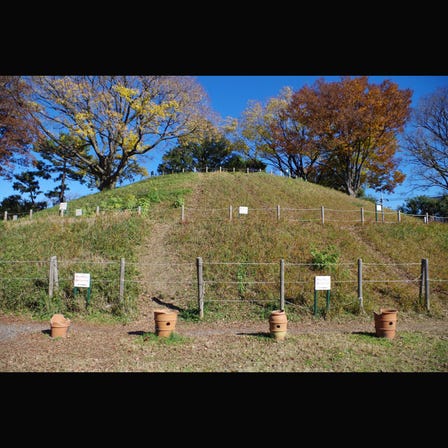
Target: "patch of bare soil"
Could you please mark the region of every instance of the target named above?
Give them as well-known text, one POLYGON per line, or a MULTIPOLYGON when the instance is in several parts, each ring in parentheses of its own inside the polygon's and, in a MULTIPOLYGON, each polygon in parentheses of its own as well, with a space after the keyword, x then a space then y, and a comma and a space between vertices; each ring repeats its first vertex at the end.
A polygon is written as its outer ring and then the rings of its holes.
MULTIPOLYGON (((6 372, 13 371, 27 372, 40 371, 106 372, 111 371, 176 371, 182 360, 189 359, 189 365, 201 365, 206 356, 211 356, 213 365, 208 363, 200 369, 217 371, 226 370, 226 350, 234 352, 240 345, 244 351, 252 344, 253 336, 269 336, 269 322, 189 322, 178 320, 175 332, 191 341, 187 344, 165 348, 158 344, 147 346, 141 342, 143 334, 155 332, 153 316, 148 316, 127 324, 104 324, 84 322, 73 319, 66 338, 50 338, 50 323, 36 322, 24 317, 8 316, 0 316, 0 371, 6 372), (166 359, 171 352, 172 360, 166 359)), ((288 323, 288 338, 295 338, 308 334, 322 335, 322 337, 347 333, 375 334, 373 320, 365 317, 341 321, 328 321, 310 318, 305 321, 288 323)), ((403 331, 416 331, 444 339, 448 338, 447 320, 422 317, 403 318, 397 323, 397 336, 403 331)), ((270 369, 276 371, 275 365, 270 369)))

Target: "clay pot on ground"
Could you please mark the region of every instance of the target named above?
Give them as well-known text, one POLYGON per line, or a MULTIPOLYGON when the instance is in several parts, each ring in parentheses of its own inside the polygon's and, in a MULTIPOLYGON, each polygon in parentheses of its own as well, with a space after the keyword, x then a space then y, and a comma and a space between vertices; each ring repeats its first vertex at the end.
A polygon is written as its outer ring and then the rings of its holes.
POLYGON ((270 332, 271 336, 278 340, 284 340, 286 336, 287 330, 287 318, 286 314, 284 310, 276 310, 271 312, 269 320, 270 328, 270 332))
POLYGON ((51 319, 50 321, 51 329, 51 337, 55 338, 56 337, 61 337, 65 338, 67 335, 67 333, 71 323, 70 319, 66 318, 61 314, 54 314, 51 319))
POLYGON ((385 309, 381 308, 379 313, 374 312, 374 317, 376 336, 379 337, 384 337, 389 339, 393 339, 395 337, 396 331, 397 313, 399 312, 395 309, 385 309))
POLYGON ((176 326, 178 311, 176 310, 168 310, 160 309, 154 311, 155 329, 156 335, 160 337, 169 337, 174 331, 176 326))

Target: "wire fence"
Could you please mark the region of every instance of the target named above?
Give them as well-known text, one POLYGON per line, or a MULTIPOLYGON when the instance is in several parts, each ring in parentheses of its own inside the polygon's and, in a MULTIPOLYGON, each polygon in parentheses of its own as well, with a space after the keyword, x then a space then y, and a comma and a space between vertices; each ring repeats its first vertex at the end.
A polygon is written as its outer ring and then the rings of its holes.
POLYGON ((29 308, 34 309, 56 309, 63 304, 65 309, 76 312, 84 309, 88 306, 104 312, 125 311, 129 308, 129 300, 143 294, 178 297, 190 303, 196 303, 199 314, 203 318, 205 303, 255 303, 260 305, 277 304, 282 309, 286 306, 309 310, 313 305, 317 277, 329 277, 331 282, 332 307, 353 311, 362 310, 372 297, 383 297, 385 306, 395 306, 407 300, 429 311, 431 306, 430 289, 434 288, 437 298, 448 297, 448 278, 430 278, 428 259, 423 259, 419 262, 379 263, 364 263, 361 259, 345 263, 329 263, 324 267, 317 264, 284 261, 245 262, 204 261, 200 256, 194 262, 174 263, 149 263, 127 262, 122 257, 119 261, 59 259, 55 256, 47 260, 22 261, 18 260, 0 260, 0 302, 3 309, 29 308), (78 274, 88 274, 89 279, 88 286, 75 283, 78 274))
MULTIPOLYGON (((241 214, 241 206, 236 207, 206 208, 181 206, 180 218, 181 222, 203 219, 232 220, 248 215, 262 216, 280 221, 315 222, 323 224, 327 222, 346 223, 383 223, 388 224, 415 221, 415 218, 424 223, 448 223, 448 217, 443 217, 427 214, 409 214, 398 211, 387 210, 379 203, 372 204, 372 208, 346 209, 337 209, 321 206, 314 208, 298 208, 284 207, 278 204, 274 204, 270 207, 258 208, 252 208, 241 214)), ((3 221, 35 220, 38 216, 45 220, 56 217, 81 219, 113 214, 130 216, 135 215, 147 215, 149 211, 146 206, 124 207, 86 206, 82 208, 74 208, 63 202, 58 208, 46 209, 36 216, 36 211, 32 210, 21 212, 13 212, 3 211, 3 221)), ((225 169, 221 167, 214 169, 206 167, 201 170, 196 170, 192 172, 244 172, 248 174, 252 173, 267 172, 260 169, 225 169)), ((159 173, 165 175, 188 172, 186 170, 159 173)), ((270 174, 289 177, 278 171, 270 170, 270 174)), ((152 217, 161 217, 152 215, 152 217)))

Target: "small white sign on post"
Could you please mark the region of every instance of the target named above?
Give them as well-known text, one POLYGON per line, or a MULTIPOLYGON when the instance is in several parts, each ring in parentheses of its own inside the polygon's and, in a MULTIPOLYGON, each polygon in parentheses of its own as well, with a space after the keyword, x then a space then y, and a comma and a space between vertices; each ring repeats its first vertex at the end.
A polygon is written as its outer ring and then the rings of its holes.
POLYGON ((315 288, 314 288, 316 291, 321 290, 331 290, 331 276, 315 276, 315 288))
POLYGON ((59 210, 63 210, 63 211, 67 210, 67 206, 68 204, 67 202, 63 202, 59 204, 59 210))
POLYGON ((76 209, 75 212, 75 216, 82 216, 82 209, 76 209))
POLYGON ((380 204, 376 204, 376 210, 378 211, 382 211, 382 205, 380 204))
POLYGON ((247 215, 248 213, 248 207, 246 206, 239 206, 239 215, 243 215, 243 214, 247 215))
POLYGON ((90 286, 90 273, 75 273, 74 276, 74 287, 80 287, 89 288, 90 286))

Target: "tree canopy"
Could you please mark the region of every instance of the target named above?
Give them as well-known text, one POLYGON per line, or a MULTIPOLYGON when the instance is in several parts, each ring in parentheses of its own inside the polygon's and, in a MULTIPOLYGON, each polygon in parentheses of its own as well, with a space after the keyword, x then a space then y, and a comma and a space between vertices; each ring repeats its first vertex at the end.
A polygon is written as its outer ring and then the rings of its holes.
POLYGON ((132 179, 136 176, 148 174, 139 161, 139 157, 160 145, 175 141, 180 138, 186 140, 197 137, 207 125, 205 118, 209 112, 207 98, 202 87, 190 76, 38 76, 30 78, 34 94, 34 116, 44 135, 59 147, 59 153, 76 169, 84 173, 90 187, 95 187, 101 190, 114 188, 119 181, 125 178, 132 179), (59 138, 62 132, 72 137, 70 143, 59 138))
POLYGON ((258 159, 244 158, 234 150, 232 143, 223 136, 207 136, 202 142, 191 142, 185 145, 180 145, 165 153, 162 158, 162 162, 158 167, 158 173, 182 172, 182 170, 189 171, 205 171, 206 169, 215 170, 220 168, 229 169, 265 169, 266 165, 258 159))
POLYGON ((425 187, 437 187, 448 192, 448 87, 438 89, 432 94, 422 98, 412 114, 412 130, 405 135, 406 149, 411 162, 415 168, 415 173, 417 180, 416 184, 425 187))
POLYGON ((404 180, 405 175, 398 170, 398 161, 395 156, 398 147, 397 136, 402 131, 410 113, 411 91, 399 89, 397 84, 387 80, 378 85, 369 83, 368 77, 363 76, 358 78, 343 77, 337 82, 326 82, 322 78, 311 86, 305 86, 294 92, 285 88, 277 98, 272 98, 264 107, 256 102, 247 109, 241 122, 239 134, 248 148, 267 158, 272 164, 284 172, 344 191, 350 195, 357 195, 366 184, 378 191, 391 191, 404 180))
POLYGON ((16 164, 23 165, 27 165, 32 159, 30 155, 31 144, 37 136, 37 128, 31 119, 25 97, 29 91, 28 87, 21 77, 17 76, 0 76, 0 176, 11 180, 16 164))

